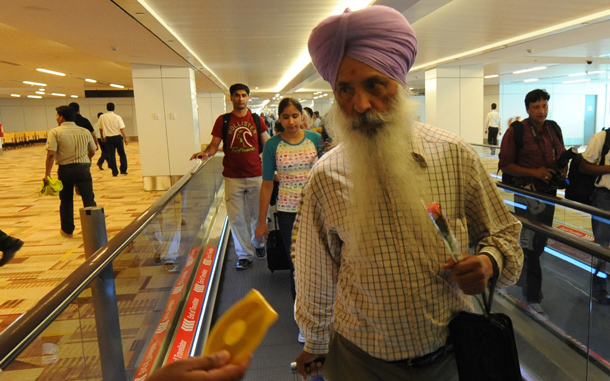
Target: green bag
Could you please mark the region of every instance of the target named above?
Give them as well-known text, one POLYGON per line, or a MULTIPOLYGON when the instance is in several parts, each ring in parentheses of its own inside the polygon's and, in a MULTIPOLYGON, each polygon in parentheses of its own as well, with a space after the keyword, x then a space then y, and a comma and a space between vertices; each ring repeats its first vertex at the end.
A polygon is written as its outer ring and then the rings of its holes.
POLYGON ((58 196, 60 191, 63 189, 63 185, 60 179, 52 179, 49 175, 44 181, 43 179, 43 184, 42 189, 38 192, 39 196, 47 195, 52 196, 58 196))

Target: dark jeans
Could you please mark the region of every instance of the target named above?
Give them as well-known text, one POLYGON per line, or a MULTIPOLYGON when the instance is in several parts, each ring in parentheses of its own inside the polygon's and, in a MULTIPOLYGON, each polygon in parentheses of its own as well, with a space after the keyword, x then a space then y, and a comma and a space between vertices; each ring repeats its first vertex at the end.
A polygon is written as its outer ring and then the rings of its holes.
POLYGON ((291 256, 292 235, 294 222, 296 218, 296 213, 283 212, 279 211, 277 213, 280 234, 284 245, 285 251, 287 253, 290 265, 291 279, 291 290, 294 302, 296 296, 296 289, 294 277, 294 265, 291 256))
MULTIPOLYGON (((499 130, 499 128, 497 127, 488 127, 488 144, 491 145, 497 145, 497 138, 499 130)), ((495 154, 495 148, 491 148, 491 155, 495 154)))
POLYGON ((58 179, 62 181, 63 187, 59 194, 60 200, 60 210, 61 228, 65 233, 72 234, 75 228, 74 221, 74 187, 76 186, 82 199, 84 207, 97 206, 95 202, 92 184, 92 179, 90 171, 90 164, 76 164, 60 165, 58 169, 58 179))
MULTIPOLYGON (((523 293, 528 303, 540 303, 543 297, 541 288, 542 284, 542 272, 540 262, 540 257, 544 251, 547 241, 547 237, 537 233, 533 235, 533 248, 529 249, 523 248, 525 258, 521 275, 518 284, 523 289, 523 293)), ((534 215, 529 209, 523 209, 515 207, 515 213, 533 220, 538 221, 548 226, 552 226, 555 206, 546 204, 544 210, 534 215)), ((526 202, 527 197, 515 195, 514 201, 523 205, 527 205, 526 202)), ((545 194, 553 196, 557 195, 555 190, 545 194)))
POLYGON ((98 167, 103 165, 105 161, 109 164, 108 155, 108 147, 106 142, 104 142, 100 139, 98 139, 98 141, 101 153, 100 157, 97 162, 98 167))
POLYGON ((124 148, 123 137, 120 135, 114 136, 106 137, 106 141, 108 150, 108 165, 111 170, 113 175, 118 175, 119 171, 116 164, 116 157, 115 153, 118 152, 120 160, 120 173, 125 174, 127 173, 128 166, 127 159, 124 148))
MULTIPOLYGON (((594 218, 591 219, 594 238, 594 242, 605 248, 610 247, 610 225, 594 218)), ((592 201, 592 206, 603 210, 610 211, 610 191, 606 188, 596 188, 592 201)), ((593 276, 593 294, 595 294, 607 290, 606 279, 597 276, 593 276)), ((605 271, 606 262, 600 260, 595 267, 597 271, 605 271)))

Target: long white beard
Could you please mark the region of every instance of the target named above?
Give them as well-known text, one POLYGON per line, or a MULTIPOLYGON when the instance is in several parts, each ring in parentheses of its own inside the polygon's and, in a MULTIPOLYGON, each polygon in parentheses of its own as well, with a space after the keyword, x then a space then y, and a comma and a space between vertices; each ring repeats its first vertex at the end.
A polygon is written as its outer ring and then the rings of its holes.
POLYGON ((421 201, 428 188, 426 179, 422 172, 420 164, 416 162, 413 153, 413 143, 414 103, 408 99, 407 91, 403 89, 397 96, 387 112, 380 114, 369 112, 354 118, 346 118, 335 102, 328 114, 326 122, 334 141, 342 144, 348 169, 348 176, 351 183, 347 216, 348 225, 352 239, 351 246, 355 252, 365 256, 367 251, 371 251, 370 243, 383 229, 381 211, 391 211, 386 204, 390 201, 405 223, 423 226, 430 225, 430 221, 424 206, 421 201), (373 124, 373 128, 364 130, 359 127, 363 123, 373 124))

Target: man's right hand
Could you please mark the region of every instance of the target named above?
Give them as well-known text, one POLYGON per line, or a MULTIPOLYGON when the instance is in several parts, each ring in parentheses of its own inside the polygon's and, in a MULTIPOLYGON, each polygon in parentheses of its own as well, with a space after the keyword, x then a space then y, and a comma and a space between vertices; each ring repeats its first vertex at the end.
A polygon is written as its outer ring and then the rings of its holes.
POLYGON ((304 351, 297 357, 296 361, 297 363, 297 370, 302 377, 304 381, 310 376, 317 376, 322 374, 323 366, 327 354, 314 354, 304 351))
POLYGON ((203 160, 204 159, 208 157, 207 153, 204 150, 203 152, 199 152, 192 155, 190 159, 190 160, 199 159, 203 160))

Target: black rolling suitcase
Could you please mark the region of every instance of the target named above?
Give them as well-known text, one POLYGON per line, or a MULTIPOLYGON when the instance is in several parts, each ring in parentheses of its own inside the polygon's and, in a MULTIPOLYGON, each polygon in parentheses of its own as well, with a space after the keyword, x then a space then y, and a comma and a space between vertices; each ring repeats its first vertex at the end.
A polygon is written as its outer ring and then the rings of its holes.
POLYGON ((286 270, 290 269, 290 260, 284 248, 280 232, 278 229, 277 214, 274 212, 274 220, 276 229, 269 232, 267 240, 265 244, 266 246, 268 268, 272 273, 277 270, 286 270))

